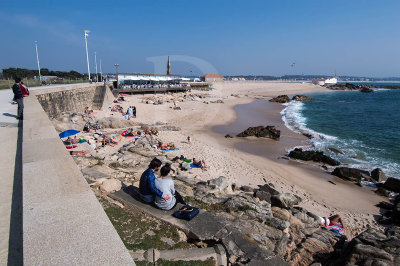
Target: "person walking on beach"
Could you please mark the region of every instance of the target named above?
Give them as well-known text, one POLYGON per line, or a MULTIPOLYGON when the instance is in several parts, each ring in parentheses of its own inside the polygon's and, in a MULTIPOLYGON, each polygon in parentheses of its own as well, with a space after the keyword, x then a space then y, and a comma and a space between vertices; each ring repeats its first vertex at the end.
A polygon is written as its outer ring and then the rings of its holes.
POLYGON ((23 120, 23 111, 24 107, 23 100, 24 96, 21 89, 21 78, 17 77, 15 79, 15 83, 12 88, 14 95, 14 101, 17 102, 18 106, 17 119, 19 120, 23 120))
POLYGON ((136 107, 134 106, 132 107, 133 117, 136 118, 136 107))
POLYGON ((160 197, 167 201, 171 199, 171 198, 168 194, 164 193, 155 187, 155 178, 154 173, 159 170, 162 164, 162 163, 159 159, 155 158, 150 162, 150 163, 147 170, 145 170, 141 176, 140 181, 139 188, 140 196, 142 200, 148 203, 152 203, 154 200, 156 195, 160 197))
POLYGON ((188 135, 187 140, 188 144, 191 144, 191 137, 189 136, 188 135))

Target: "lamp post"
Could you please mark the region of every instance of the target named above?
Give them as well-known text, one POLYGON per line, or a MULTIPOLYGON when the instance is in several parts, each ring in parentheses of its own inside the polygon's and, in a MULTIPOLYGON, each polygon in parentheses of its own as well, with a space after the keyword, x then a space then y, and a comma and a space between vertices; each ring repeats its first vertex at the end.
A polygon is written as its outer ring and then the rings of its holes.
POLYGON ((37 43, 39 42, 35 41, 36 52, 37 62, 38 67, 39 79, 39 83, 41 83, 41 77, 40 66, 39 61, 38 50, 37 43))
POLYGON ((85 38, 86 54, 87 60, 88 74, 88 78, 90 82, 90 72, 89 59, 88 54, 87 39, 88 33, 91 31, 87 30, 83 30, 85 38))
POLYGON ((96 76, 96 84, 98 79, 97 65, 97 61, 96 52, 94 53, 95 57, 95 62, 96 76))
POLYGON ((100 58, 100 69, 101 81, 103 81, 102 68, 102 61, 100 58))
POLYGON ((114 65, 116 69, 116 74, 117 86, 117 90, 119 88, 118 79, 118 70, 119 64, 114 64, 114 65))

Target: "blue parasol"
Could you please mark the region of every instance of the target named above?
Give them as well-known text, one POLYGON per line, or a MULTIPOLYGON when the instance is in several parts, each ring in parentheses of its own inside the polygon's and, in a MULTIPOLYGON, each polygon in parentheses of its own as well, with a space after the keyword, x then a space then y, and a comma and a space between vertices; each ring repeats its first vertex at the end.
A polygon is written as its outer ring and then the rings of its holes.
POLYGON ((62 138, 68 137, 76 134, 80 132, 81 131, 71 129, 69 130, 67 130, 59 134, 59 137, 62 138))

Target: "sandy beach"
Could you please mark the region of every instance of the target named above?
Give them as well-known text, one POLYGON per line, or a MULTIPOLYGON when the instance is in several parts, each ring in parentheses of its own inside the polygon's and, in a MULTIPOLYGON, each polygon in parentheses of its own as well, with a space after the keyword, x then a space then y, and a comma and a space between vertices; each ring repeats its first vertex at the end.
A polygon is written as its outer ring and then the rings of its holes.
MULTIPOLYGON (((303 200, 300 206, 320 216, 328 216, 336 213, 341 215, 350 229, 347 235, 353 235, 363 230, 369 225, 378 226, 374 219, 374 215, 379 215, 379 209, 373 205, 385 200, 367 188, 362 188, 343 181, 325 172, 318 167, 281 158, 286 150, 294 146, 304 144, 305 137, 289 130, 284 125, 279 112, 283 109, 283 105, 276 103, 265 103, 262 108, 263 117, 250 119, 243 124, 241 114, 247 114, 242 109, 258 99, 266 99, 283 94, 293 95, 324 90, 325 88, 306 83, 254 82, 226 82, 213 84, 212 91, 191 91, 203 97, 194 101, 176 102, 182 110, 173 110, 173 101, 161 105, 145 104, 146 99, 150 99, 154 95, 132 95, 125 97, 126 101, 122 105, 125 109, 131 105, 135 105, 137 109, 137 118, 132 119, 136 123, 154 124, 160 122, 179 127, 181 131, 161 131, 159 137, 165 142, 172 142, 178 147, 179 151, 170 151, 171 155, 183 155, 188 158, 204 159, 208 167, 207 171, 196 169, 192 170, 193 175, 200 179, 205 180, 222 176, 230 178, 238 185, 249 185, 253 187, 267 183, 272 183, 280 192, 289 192, 300 196, 303 200), (265 121, 261 124, 253 124, 252 126, 265 125, 274 125, 281 130, 281 140, 257 139, 225 138, 223 133, 228 132, 234 133, 241 127, 252 122, 259 123, 261 118, 265 121), (189 135, 193 142, 189 145, 186 140, 189 135)), ((123 117, 108 110, 96 111, 96 118, 111 116, 123 117)), ((106 154, 111 154, 125 143, 121 142, 117 147, 110 147, 106 154)))

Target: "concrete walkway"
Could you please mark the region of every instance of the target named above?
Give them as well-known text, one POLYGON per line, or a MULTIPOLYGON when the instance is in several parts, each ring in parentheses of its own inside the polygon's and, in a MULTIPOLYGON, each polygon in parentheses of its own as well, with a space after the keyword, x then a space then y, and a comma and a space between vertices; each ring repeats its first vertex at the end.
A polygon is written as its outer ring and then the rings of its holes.
POLYGON ((35 96, 35 90, 52 88, 49 85, 30 89, 31 95, 25 99, 24 121, 18 121, 15 117, 17 106, 10 103, 12 96, 12 90, 0 90, 0 137, 2 141, 2 150, 0 164, 0 265, 53 265, 57 264, 68 265, 134 265, 133 261, 114 228, 71 157, 59 139, 58 135, 35 96))

